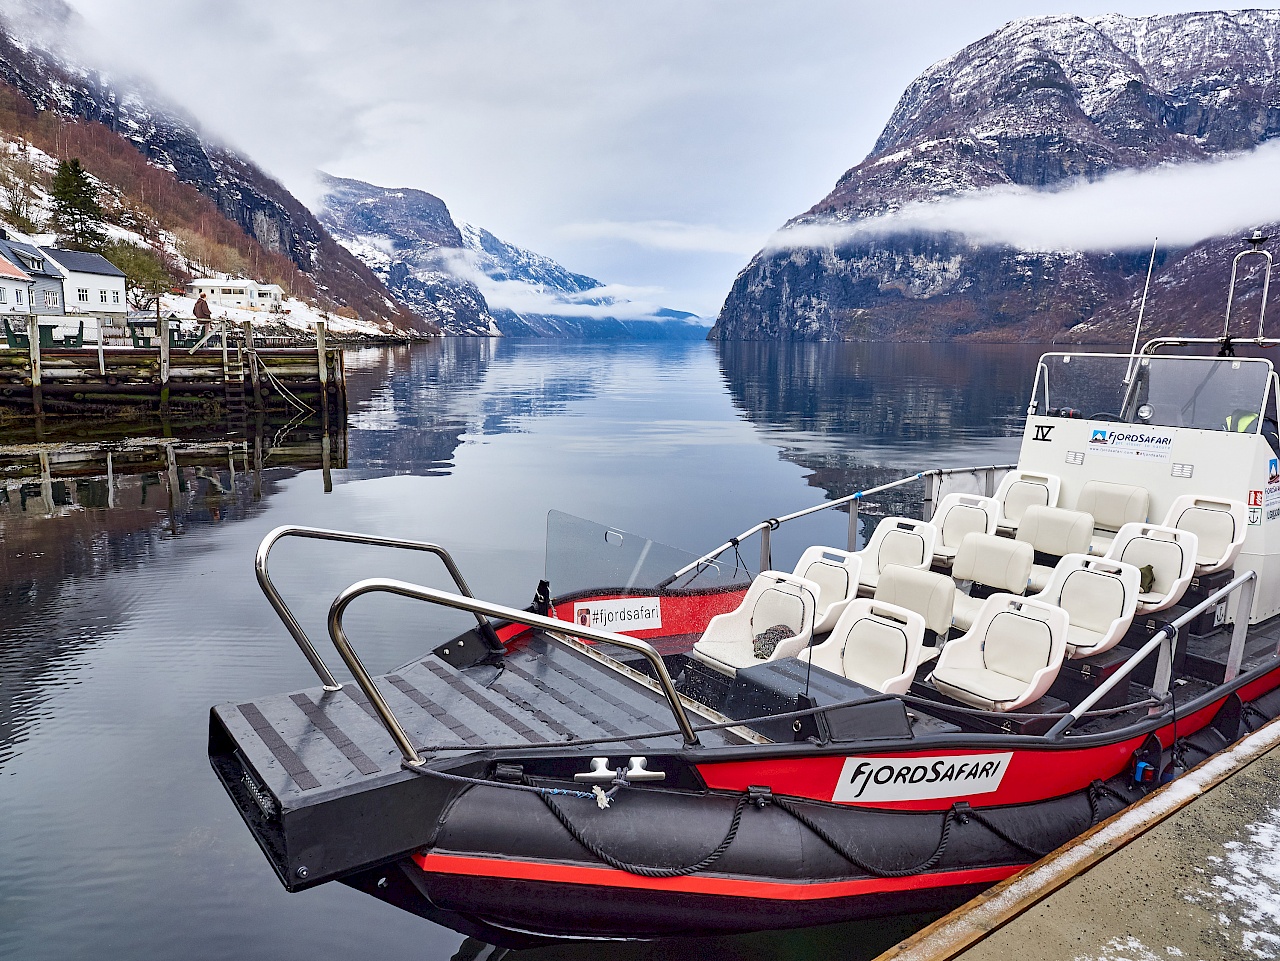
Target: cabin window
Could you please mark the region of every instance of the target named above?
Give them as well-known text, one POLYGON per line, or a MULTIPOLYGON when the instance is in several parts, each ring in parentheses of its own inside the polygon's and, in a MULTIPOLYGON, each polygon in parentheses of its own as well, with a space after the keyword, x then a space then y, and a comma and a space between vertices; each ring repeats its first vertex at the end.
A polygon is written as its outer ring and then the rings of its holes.
POLYGON ((89 290, 84 288, 79 288, 77 291, 77 298, 79 303, 89 303, 89 290))

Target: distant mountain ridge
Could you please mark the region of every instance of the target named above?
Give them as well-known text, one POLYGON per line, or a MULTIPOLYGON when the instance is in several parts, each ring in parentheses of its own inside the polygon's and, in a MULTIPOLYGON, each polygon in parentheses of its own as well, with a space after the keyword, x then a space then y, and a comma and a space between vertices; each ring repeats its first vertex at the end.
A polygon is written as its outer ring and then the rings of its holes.
POLYGON ((454 221, 443 200, 419 189, 382 187, 355 180, 320 174, 324 192, 316 213, 333 237, 367 265, 399 299, 452 335, 472 336, 491 335, 582 338, 703 339, 708 328, 692 322, 697 316, 668 308, 650 307, 619 297, 597 279, 570 271, 550 258, 503 241, 483 228, 454 221))
MULTIPOLYGON (((1049 16, 1016 21, 929 68, 907 88, 869 156, 842 176, 830 194, 787 226, 852 223, 907 206, 1009 185, 1047 189, 1121 170, 1205 159, 1255 147, 1280 133, 1280 10, 1248 10, 1135 18, 1049 16)), ((1134 299, 1146 267, 1146 253, 1037 252, 968 242, 963 236, 918 232, 840 242, 833 247, 760 251, 734 282, 710 337, 720 339, 872 340, 1019 339, 1120 339, 1131 328, 1134 299)), ((1183 250, 1162 250, 1147 316, 1151 330, 1206 330, 1220 323, 1229 251, 1240 246, 1235 239, 1218 239, 1183 250)))

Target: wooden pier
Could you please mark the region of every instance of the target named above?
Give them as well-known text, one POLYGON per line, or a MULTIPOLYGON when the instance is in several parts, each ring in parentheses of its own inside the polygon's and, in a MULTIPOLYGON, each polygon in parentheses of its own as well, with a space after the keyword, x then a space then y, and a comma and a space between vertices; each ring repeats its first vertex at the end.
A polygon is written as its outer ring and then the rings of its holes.
POLYGON ((1276 873, 1277 853, 1269 841, 1280 829, 1280 802, 1275 787, 1280 775, 1280 720, 1276 720, 1031 866, 985 892, 875 959, 881 961, 1074 961, 1081 959, 1115 959, 1275 957, 1280 941, 1280 873, 1276 873))
POLYGON ((129 408, 157 409, 163 414, 178 408, 219 408, 231 418, 260 414, 317 413, 326 422, 341 422, 346 412, 346 387, 342 349, 327 346, 324 325, 317 324, 315 348, 268 348, 255 345, 251 326, 225 332, 219 346, 192 349, 174 344, 166 325, 161 321, 155 347, 86 346, 77 348, 41 346, 39 332, 33 329, 22 346, 0 347, 0 404, 36 413, 96 413, 129 408))

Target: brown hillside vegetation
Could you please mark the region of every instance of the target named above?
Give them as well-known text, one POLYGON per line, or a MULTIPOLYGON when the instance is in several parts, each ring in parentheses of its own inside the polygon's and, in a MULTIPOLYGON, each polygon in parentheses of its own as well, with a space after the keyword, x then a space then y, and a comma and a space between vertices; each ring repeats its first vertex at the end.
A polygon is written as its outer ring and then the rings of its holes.
MULTIPOLYGON (((332 270, 327 285, 319 289, 314 279, 282 254, 267 250, 238 224, 224 216, 215 203, 191 185, 183 183, 170 171, 150 164, 131 141, 100 122, 68 118, 50 111, 38 111, 19 89, 0 80, 0 134, 23 139, 59 160, 77 156, 89 173, 120 191, 126 209, 118 212, 122 225, 148 236, 157 227, 174 233, 188 258, 214 270, 277 283, 291 295, 314 302, 343 316, 376 319, 390 317, 401 326, 423 327, 423 322, 398 305, 371 301, 370 287, 381 288, 377 278, 356 276, 353 270, 332 270)), ((325 248, 335 243, 327 237, 318 255, 342 267, 342 259, 325 248)), ((186 264, 169 264, 179 275, 186 272, 186 264)))
POLYGON ((298 297, 315 298, 317 293, 309 277, 297 270, 289 259, 268 251, 222 215, 214 204, 191 186, 180 183, 171 172, 150 165, 129 141, 100 123, 70 120, 49 112, 37 112, 20 91, 0 81, 0 133, 21 138, 60 160, 77 156, 90 174, 117 188, 139 216, 135 226, 145 233, 152 223, 176 233, 190 248, 190 256, 213 269, 231 273, 248 272, 278 284, 298 297))

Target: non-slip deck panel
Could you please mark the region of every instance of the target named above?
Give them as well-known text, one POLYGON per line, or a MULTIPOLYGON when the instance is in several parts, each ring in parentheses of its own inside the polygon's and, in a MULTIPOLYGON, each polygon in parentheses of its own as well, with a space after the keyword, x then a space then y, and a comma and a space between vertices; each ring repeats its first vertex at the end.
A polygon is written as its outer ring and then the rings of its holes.
MULTIPOLYGON (((665 698, 580 652, 541 637, 505 659, 503 667, 478 666, 461 671, 432 656, 375 680, 379 691, 416 746, 456 745, 479 749, 488 744, 554 745, 569 739, 619 736, 674 729, 675 722, 665 698)), ((273 794, 287 807, 328 791, 357 789, 412 776, 401 769, 399 753, 364 694, 350 682, 338 693, 315 689, 214 708, 216 714, 242 754, 273 794)), ((679 748, 680 738, 672 736, 623 745, 653 752, 679 748)), ((728 731, 703 733, 701 740, 707 746, 743 743, 728 731)))

